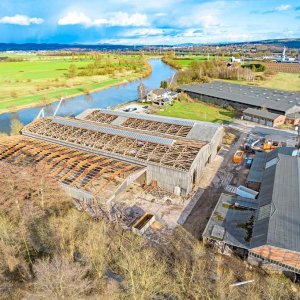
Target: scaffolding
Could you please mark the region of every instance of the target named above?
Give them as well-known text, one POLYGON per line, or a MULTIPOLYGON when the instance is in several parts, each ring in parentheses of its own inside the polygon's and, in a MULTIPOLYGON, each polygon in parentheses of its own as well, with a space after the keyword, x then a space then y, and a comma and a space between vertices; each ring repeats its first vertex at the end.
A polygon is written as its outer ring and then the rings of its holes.
POLYGON ((186 141, 172 140, 170 144, 168 139, 153 136, 152 139, 145 139, 145 135, 136 132, 132 135, 129 131, 127 135, 120 136, 117 130, 115 135, 112 128, 109 133, 101 131, 101 126, 98 131, 95 125, 89 127, 81 122, 69 121, 73 126, 58 122, 50 118, 45 119, 39 119, 24 127, 22 133, 29 136, 40 138, 63 144, 69 146, 85 148, 92 152, 100 152, 104 154, 113 155, 121 159, 127 159, 143 163, 146 165, 150 163, 182 171, 189 171, 200 150, 206 143, 202 143, 190 141, 186 141), (168 143, 162 144, 160 140, 168 140, 168 143))
POLYGON ((122 161, 108 157, 94 154, 59 145, 22 136, 4 138, 0 145, 1 152, 0 157, 0 162, 3 162, 20 167, 33 166, 41 162, 46 164, 49 167, 51 175, 64 185, 71 188, 86 192, 94 197, 98 198, 109 199, 122 184, 129 177, 143 169, 143 167, 138 165, 122 161))

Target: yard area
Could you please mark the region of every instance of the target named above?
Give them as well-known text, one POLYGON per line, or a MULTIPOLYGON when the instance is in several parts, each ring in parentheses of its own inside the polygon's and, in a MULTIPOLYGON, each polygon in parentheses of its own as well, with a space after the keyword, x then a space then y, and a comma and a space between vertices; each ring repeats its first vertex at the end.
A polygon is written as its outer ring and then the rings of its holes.
POLYGON ((62 97, 67 97, 78 94, 88 93, 94 90, 111 86, 138 78, 151 72, 150 66, 146 63, 145 59, 138 55, 96 55, 83 53, 79 55, 39 55, 35 54, 13 55, 4 53, 0 53, 0 81, 0 113, 9 110, 21 107, 43 103, 47 103, 62 97), (73 66, 73 70, 69 67, 73 66))
POLYGON ((234 116, 234 112, 228 110, 220 107, 209 105, 203 102, 197 101, 181 102, 177 101, 172 105, 168 105, 164 110, 160 110, 157 114, 164 116, 175 117, 188 119, 192 119, 200 121, 214 122, 219 123, 227 123, 231 121, 234 116))

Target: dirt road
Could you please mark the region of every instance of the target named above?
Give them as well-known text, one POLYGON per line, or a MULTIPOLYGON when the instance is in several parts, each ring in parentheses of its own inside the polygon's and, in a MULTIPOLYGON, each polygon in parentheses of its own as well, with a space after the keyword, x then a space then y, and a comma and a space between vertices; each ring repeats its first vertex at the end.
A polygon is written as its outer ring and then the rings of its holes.
POLYGON ((243 143, 247 133, 242 133, 240 137, 235 144, 228 147, 223 147, 219 154, 219 155, 223 156, 223 161, 219 169, 216 174, 211 183, 205 190, 203 194, 202 194, 184 223, 182 226, 198 239, 201 238, 202 232, 203 232, 211 214, 222 192, 224 192, 224 188, 231 182, 234 176, 238 176, 236 170, 238 166, 232 163, 232 158, 235 152, 239 147, 243 143))

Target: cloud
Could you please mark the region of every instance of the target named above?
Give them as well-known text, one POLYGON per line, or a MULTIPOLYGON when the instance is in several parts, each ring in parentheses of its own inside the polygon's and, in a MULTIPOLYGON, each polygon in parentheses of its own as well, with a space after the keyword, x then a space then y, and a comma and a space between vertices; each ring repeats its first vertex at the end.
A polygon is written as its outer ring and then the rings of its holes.
POLYGON ((162 35, 164 32, 165 31, 159 28, 139 28, 137 29, 129 30, 124 34, 122 35, 125 37, 142 37, 153 36, 162 35))
POLYGON ((91 19, 91 18, 87 16, 83 13, 75 12, 70 12, 64 17, 58 20, 58 25, 76 25, 81 24, 87 26, 100 26, 117 27, 134 26, 132 27, 148 26, 149 24, 148 20, 147 15, 138 13, 131 14, 131 15, 125 12, 117 12, 108 14, 106 17, 102 18, 91 19))
MULTIPOLYGON (((255 11, 255 13, 266 14, 270 14, 275 13, 288 11, 292 9, 292 6, 289 4, 283 4, 278 6, 273 9, 263 11, 259 12, 255 11)), ((297 7, 294 9, 297 10, 297 7)))
POLYGON ((76 25, 81 24, 88 25, 93 22, 92 21, 92 20, 84 14, 82 13, 77 12, 73 11, 75 12, 70 12, 64 17, 58 20, 58 25, 76 25))
POLYGON ((160 17, 167 16, 167 13, 159 12, 160 13, 155 13, 154 16, 156 17, 160 17))
POLYGON ((213 13, 209 14, 210 13, 204 14, 195 14, 191 16, 187 17, 183 17, 179 19, 179 25, 181 25, 183 27, 200 26, 198 25, 205 27, 203 28, 207 28, 215 26, 219 26, 222 24, 221 23, 217 16, 213 13))
POLYGON ((285 5, 283 4, 275 8, 276 11, 286 11, 291 9, 293 7, 291 5, 287 4, 285 5))
POLYGON ((3 24, 8 24, 24 26, 28 26, 32 24, 41 24, 45 21, 41 18, 36 18, 38 17, 31 18, 25 15, 18 15, 18 14, 14 16, 5 16, 0 19, 0 23, 3 24))

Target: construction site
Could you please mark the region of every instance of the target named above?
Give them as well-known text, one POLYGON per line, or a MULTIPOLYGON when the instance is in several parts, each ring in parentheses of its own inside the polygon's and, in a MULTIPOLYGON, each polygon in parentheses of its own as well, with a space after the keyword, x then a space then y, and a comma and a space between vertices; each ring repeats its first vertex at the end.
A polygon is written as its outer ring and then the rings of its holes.
POLYGON ((156 218, 172 225, 176 225, 179 218, 197 187, 207 164, 214 159, 221 144, 224 131, 222 126, 210 123, 162 117, 152 115, 128 113, 117 111, 95 109, 88 110, 74 118, 51 117, 38 119, 24 127, 20 136, 3 138, 0 144, 0 161, 19 166, 32 166, 39 163, 44 163, 50 168, 50 172, 70 194, 79 207, 88 211, 93 217, 98 218, 104 217, 110 220, 120 215, 132 216, 131 221, 148 213, 156 218), (175 213, 171 214, 172 209, 175 213))

